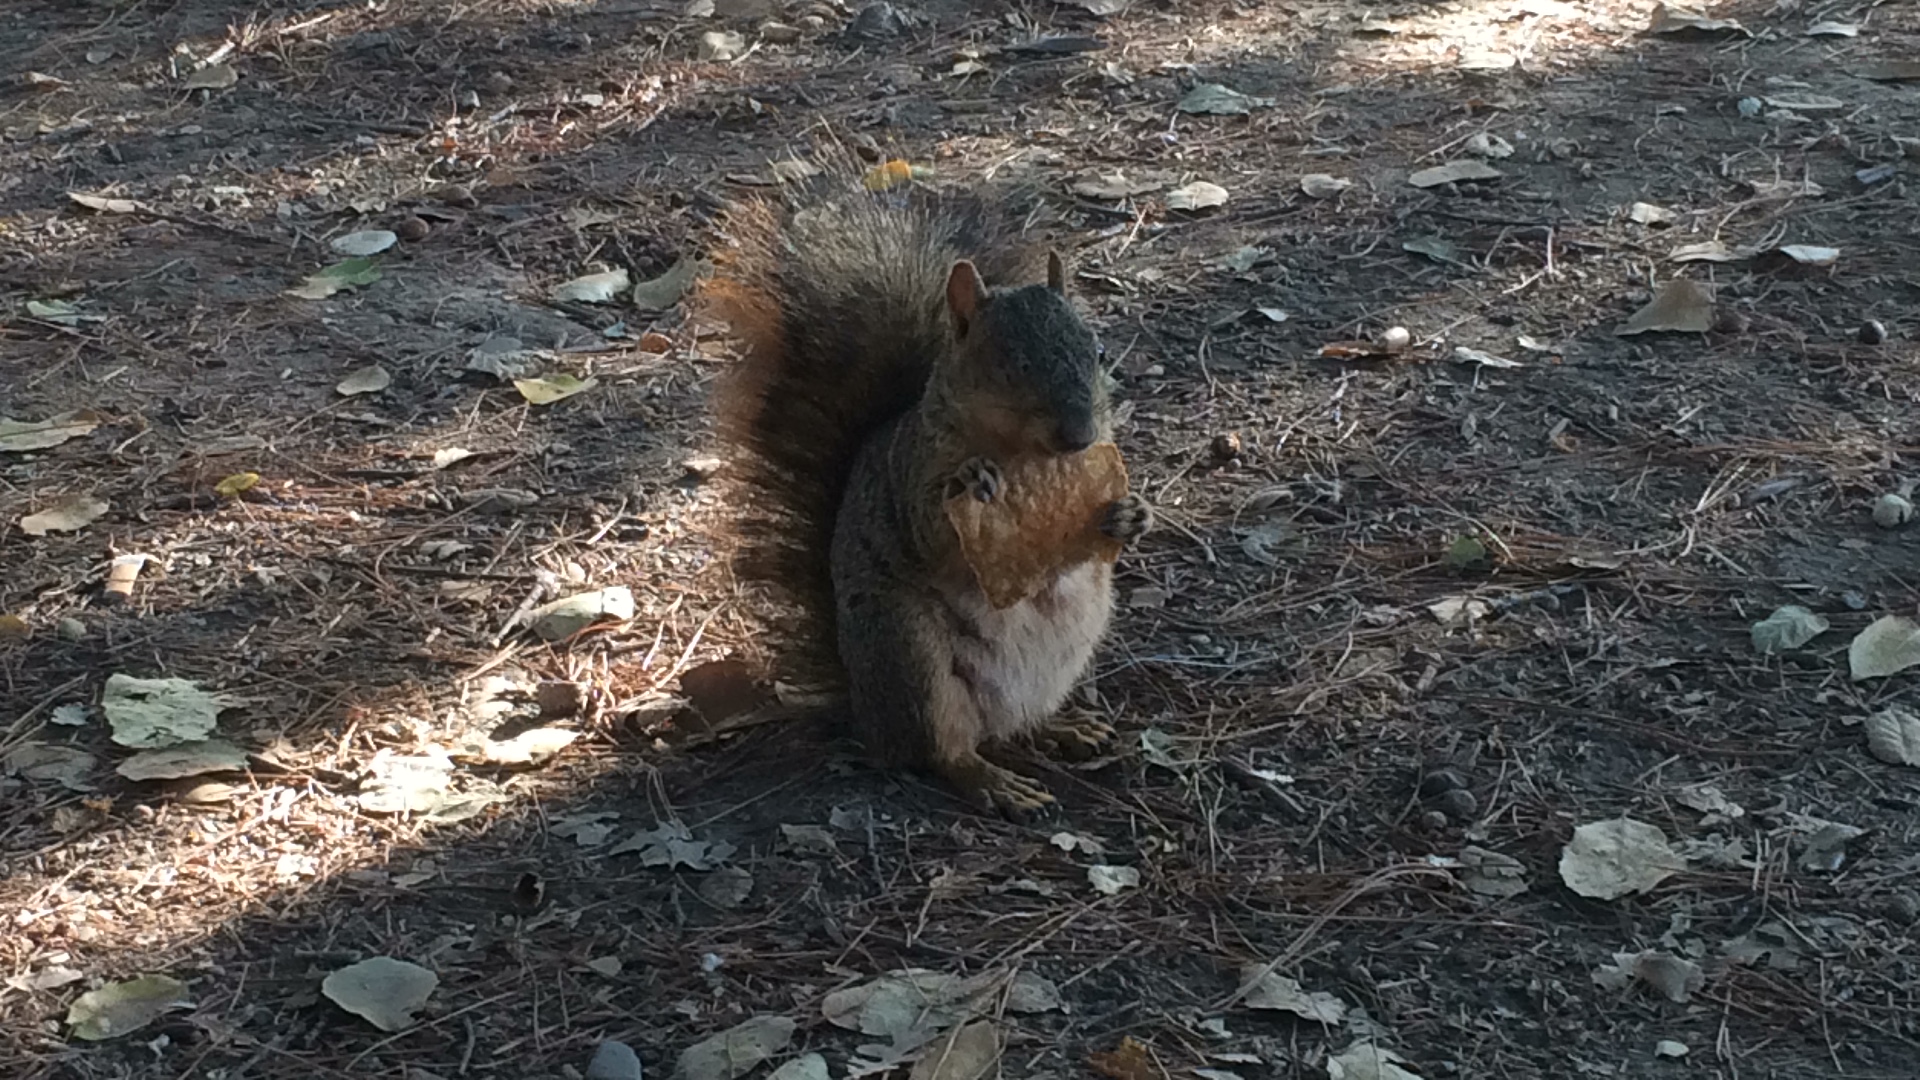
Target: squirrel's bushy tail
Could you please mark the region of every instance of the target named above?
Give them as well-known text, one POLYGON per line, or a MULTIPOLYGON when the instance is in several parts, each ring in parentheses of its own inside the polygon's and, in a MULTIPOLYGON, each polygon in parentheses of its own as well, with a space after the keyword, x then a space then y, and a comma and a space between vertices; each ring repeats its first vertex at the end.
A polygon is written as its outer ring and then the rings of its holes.
POLYGON ((742 354, 716 381, 713 397, 717 433, 731 450, 734 492, 733 566, 739 579, 771 587, 798 615, 797 656, 820 678, 835 672, 829 551, 834 521, 856 452, 878 429, 918 403, 934 359, 951 347, 944 286, 955 259, 970 258, 992 284, 1020 284, 1044 272, 1043 256, 1023 245, 1009 203, 953 194, 852 192, 804 197, 796 210, 757 200, 728 208, 723 222, 725 245, 714 253, 715 275, 701 288, 699 309, 726 322, 742 354))

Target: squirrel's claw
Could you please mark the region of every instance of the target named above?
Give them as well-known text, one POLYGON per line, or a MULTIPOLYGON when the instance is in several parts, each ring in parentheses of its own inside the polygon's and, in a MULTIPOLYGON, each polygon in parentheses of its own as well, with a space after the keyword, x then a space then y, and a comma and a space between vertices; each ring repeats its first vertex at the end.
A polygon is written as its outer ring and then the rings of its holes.
POLYGON ((1039 782, 986 761, 975 753, 961 760, 944 764, 937 770, 952 787, 985 809, 997 811, 1016 822, 1040 815, 1054 805, 1055 799, 1039 782))
POLYGON ((1099 719, 1087 716, 1057 718, 1035 735, 1035 742, 1044 751, 1055 757, 1069 761, 1085 761, 1091 759, 1112 743, 1116 734, 1112 727, 1099 719))
POLYGON ((962 464, 949 482, 949 497, 963 493, 970 494, 983 503, 991 503, 1004 487, 1004 478, 998 465, 987 457, 974 457, 962 464))
POLYGON ((1150 507, 1142 497, 1136 494, 1128 494, 1110 504, 1101 526, 1102 533, 1124 544, 1129 544, 1147 533, 1153 524, 1153 515, 1150 507))

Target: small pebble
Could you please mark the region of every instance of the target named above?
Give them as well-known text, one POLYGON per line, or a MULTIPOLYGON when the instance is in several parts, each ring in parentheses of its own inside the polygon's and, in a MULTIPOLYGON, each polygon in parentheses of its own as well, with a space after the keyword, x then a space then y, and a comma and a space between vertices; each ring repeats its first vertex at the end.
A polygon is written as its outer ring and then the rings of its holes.
POLYGON ((636 1053, 623 1043, 611 1039, 599 1044, 586 1070, 586 1080, 643 1080, 642 1065, 636 1053))
POLYGON ((1411 343, 1411 333, 1406 327, 1395 326, 1387 329, 1380 336, 1380 345, 1391 351, 1398 351, 1408 348, 1411 343))
POLYGON ((1859 327, 1857 334, 1858 339, 1862 344, 1873 346, 1882 344, 1887 340, 1888 334, 1886 328, 1883 323, 1877 320, 1868 320, 1859 327))
POLYGON ((1210 447, 1210 453, 1215 461, 1223 463, 1239 457, 1243 449, 1241 440, 1237 433, 1228 432, 1213 436, 1210 447))
POLYGON ((1907 924, 1920 922, 1920 894, 1909 892, 1902 892, 1891 897, 1887 903, 1887 914, 1897 922, 1907 924))
POLYGON ((402 241, 415 242, 426 238, 430 232, 430 226, 425 220, 416 216, 409 215, 395 223, 393 231, 402 241))
POLYGON ((70 617, 62 617, 56 624, 56 631, 59 637, 66 641, 75 642, 82 640, 86 634, 86 627, 80 620, 70 617))
POLYGON ((1446 814, 1439 810, 1428 810, 1421 815, 1421 822, 1426 831, 1438 832, 1443 831, 1449 827, 1449 821, 1446 814))

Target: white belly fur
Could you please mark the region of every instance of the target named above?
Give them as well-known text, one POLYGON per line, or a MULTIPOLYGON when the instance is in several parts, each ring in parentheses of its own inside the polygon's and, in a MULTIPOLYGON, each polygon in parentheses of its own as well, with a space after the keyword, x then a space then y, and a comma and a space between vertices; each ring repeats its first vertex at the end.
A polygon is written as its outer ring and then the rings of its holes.
POLYGON ((984 723, 986 736, 1000 740, 1032 729, 1049 720, 1081 678, 1108 624, 1111 612, 1111 565, 1095 560, 1064 572, 1046 592, 1001 611, 993 609, 976 586, 948 595, 949 604, 979 630, 979 635, 960 638, 955 657, 984 723))

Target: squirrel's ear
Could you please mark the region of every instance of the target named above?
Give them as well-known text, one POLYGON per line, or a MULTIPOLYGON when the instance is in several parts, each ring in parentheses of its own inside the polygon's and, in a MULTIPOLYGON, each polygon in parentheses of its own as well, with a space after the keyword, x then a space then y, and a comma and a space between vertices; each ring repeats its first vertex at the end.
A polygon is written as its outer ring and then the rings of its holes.
POLYGON ((986 299, 986 287, 977 270, 969 260, 959 260, 952 266, 946 289, 948 307, 955 321, 957 331, 963 335, 986 299))
POLYGON ((1063 262, 1057 252, 1049 251, 1048 256, 1048 285, 1054 292, 1065 293, 1065 271, 1063 262))

